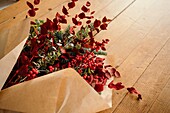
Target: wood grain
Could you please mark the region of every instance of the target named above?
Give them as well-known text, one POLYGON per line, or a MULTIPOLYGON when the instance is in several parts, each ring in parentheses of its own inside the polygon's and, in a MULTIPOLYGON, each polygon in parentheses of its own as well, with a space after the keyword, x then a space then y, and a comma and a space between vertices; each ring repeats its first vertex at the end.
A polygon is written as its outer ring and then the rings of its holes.
MULTIPOLYGON (((26 4, 26 0, 22 0, 18 2, 13 5, 10 6, 1 11, 0 12, 0 30, 4 29, 9 28, 14 25, 18 22, 23 21, 26 17, 28 9, 28 6, 26 4)), ((57 0, 59 1, 53 0, 42 0, 40 4, 37 6, 39 9, 36 16, 33 18, 29 18, 32 20, 38 19, 40 17, 51 11, 47 10, 50 8, 52 9, 59 6, 67 1, 68 3, 68 0, 57 0)), ((32 1, 34 0, 30 0, 28 1, 32 1)))
MULTIPOLYGON (((127 86, 133 86, 136 82, 140 78, 142 73, 147 70, 147 68, 150 64, 157 54, 159 54, 160 49, 163 47, 169 38, 170 26, 169 28, 170 21, 166 20, 169 16, 168 11, 168 2, 163 1, 165 2, 159 1, 161 2, 155 2, 154 0, 150 1, 137 1, 130 7, 121 15, 114 21, 109 25, 111 26, 108 31, 105 32, 107 32, 106 36, 113 36, 115 35, 120 37, 114 37, 110 38, 111 42, 109 46, 108 47, 108 58, 114 66, 119 67, 118 69, 121 73, 123 77, 116 81, 121 81, 127 86), (121 34, 113 33, 113 29, 114 29, 120 33, 119 29, 120 30, 124 30, 121 34), (131 13, 136 11, 137 10, 141 11, 140 12, 140 14, 135 15, 135 13, 131 13), (125 20, 123 25, 125 26, 123 27, 118 25, 124 22, 121 20, 125 20), (140 9, 143 5, 144 10, 140 9), (127 14, 129 18, 126 18, 127 14), (117 20, 120 23, 116 23, 117 20), (116 30, 116 28, 120 28, 119 27, 121 28, 116 30), (139 9, 138 8, 139 4, 140 5, 139 9), (144 2, 144 4, 140 3, 144 2), (115 28, 113 27, 112 26, 115 26, 115 28), (158 12, 156 13, 153 12, 158 12)), ((136 97, 133 97, 127 100, 123 98, 126 94, 126 90, 120 91, 122 92, 113 91, 113 107, 109 110, 103 111, 102 113, 118 112, 121 113, 132 113, 136 111, 137 112, 142 112, 142 111, 138 111, 137 102, 131 101, 136 97), (128 107, 129 103, 136 103, 129 106, 128 107), (120 100, 123 99, 123 101, 120 100)), ((147 110, 152 104, 152 103, 143 102, 144 105, 149 104, 150 106, 146 106, 147 110)), ((141 110, 145 110, 143 106, 140 106, 141 110)), ((168 76, 162 76, 162 78, 166 78, 168 76)), ((106 33, 101 33, 99 35, 103 35, 106 33)), ((141 91, 140 88, 137 87, 138 90, 141 91)), ((154 75, 151 76, 154 77, 154 75)), ((144 79, 147 80, 147 78, 144 79)), ((145 99, 145 94, 144 97, 145 99)))
MULTIPOLYGON (((130 113, 132 112, 137 113, 144 113, 148 112, 148 111, 159 94, 163 88, 169 77, 169 75, 165 74, 164 73, 164 72, 169 71, 169 63, 167 59, 166 58, 167 55, 163 54, 162 56, 161 52, 163 47, 168 44, 170 28, 169 26, 170 22, 170 21, 166 18, 170 16, 168 13, 168 2, 166 1, 159 1, 161 2, 156 2, 147 12, 143 14, 143 19, 139 19, 139 23, 137 20, 136 22, 141 24, 143 26, 142 33, 146 33, 148 30, 148 32, 143 38, 143 39, 138 45, 129 55, 120 66, 119 70, 121 71, 124 76, 120 79, 122 81, 128 86, 135 84, 134 86, 142 93, 143 97, 143 101, 139 102, 135 100, 133 96, 126 95, 126 97, 119 103, 117 108, 114 111, 114 113, 123 113, 121 112, 130 113), (160 60, 156 60, 160 58, 165 58, 165 60, 164 61, 160 60), (135 101, 132 101, 133 98, 135 101), (156 12, 158 13, 153 13, 156 12)), ((128 46, 128 50, 130 50, 131 45, 124 47, 125 50, 128 46)), ((136 35, 137 37, 137 41, 136 44, 140 39, 140 37, 136 35)), ((135 43, 135 42, 134 38, 131 43, 135 43)), ((121 95, 118 101, 119 101, 122 95, 123 94, 119 94, 121 95)), ((135 31, 133 30, 133 32, 137 32, 135 31)), ((132 37, 127 36, 130 38, 132 37)))
MULTIPOLYGON (((163 90, 159 95, 157 99, 155 99, 155 101, 153 105, 152 104, 151 108, 148 113, 169 113, 170 109, 169 105, 170 107, 170 95, 169 97, 170 93, 170 89, 169 91, 170 87, 170 80, 168 80, 168 83, 167 81, 166 85, 163 90)), ((170 75, 170 73, 169 72, 165 73, 170 75)), ((168 47, 167 49, 169 49, 168 47)))

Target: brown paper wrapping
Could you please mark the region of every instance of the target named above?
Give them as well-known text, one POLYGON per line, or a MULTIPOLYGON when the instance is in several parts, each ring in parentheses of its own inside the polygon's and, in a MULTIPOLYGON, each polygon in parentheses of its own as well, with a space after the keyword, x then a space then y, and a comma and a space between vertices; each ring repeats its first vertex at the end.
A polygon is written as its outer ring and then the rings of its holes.
MULTIPOLYGON (((73 69, 69 68, 60 71, 54 72, 50 74, 22 83, 13 86, 3 90, 0 93, 0 113, 94 113, 111 107, 111 101, 112 91, 107 89, 100 95, 73 69)), ((21 22, 8 29, 0 31, 0 50, 1 48, 0 57, 0 74, 1 72, 0 81, 0 89, 2 88, 7 78, 16 62, 17 59, 23 47, 29 32, 29 21, 30 20, 26 19, 21 22), (16 30, 21 31, 23 32, 17 32, 16 30), (11 35, 17 33, 17 35, 11 35), (22 26, 22 31, 21 29, 22 26)))
POLYGON ((33 113, 94 113, 101 110, 105 109, 109 107, 102 97, 87 84, 80 76, 77 72, 72 69, 65 69, 60 71, 49 74, 45 76, 34 79, 11 87, 7 89, 1 91, 0 96, 0 109, 4 109, 16 111, 20 112, 33 113))
POLYGON ((11 27, 6 27, 2 29, 1 27, 0 32, 0 75, 0 90, 1 90, 7 78, 16 62, 19 55, 25 43, 26 39, 26 36, 27 38, 29 34, 29 30, 30 26, 29 23, 29 19, 25 19, 19 23, 17 23, 11 27))

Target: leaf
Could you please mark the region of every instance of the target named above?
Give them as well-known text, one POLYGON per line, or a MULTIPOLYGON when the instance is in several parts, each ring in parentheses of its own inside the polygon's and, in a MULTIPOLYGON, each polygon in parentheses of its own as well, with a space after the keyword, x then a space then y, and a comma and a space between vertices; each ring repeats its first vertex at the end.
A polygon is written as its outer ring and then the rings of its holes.
POLYGON ((114 76, 118 78, 120 78, 121 77, 119 72, 117 71, 116 70, 114 76))
POLYGON ((90 24, 91 22, 91 20, 86 21, 87 24, 90 24))
POLYGON ((105 69, 109 67, 113 67, 111 65, 108 65, 104 66, 105 69))
POLYGON ((61 26, 59 25, 57 25, 57 30, 60 31, 61 30, 61 26))
POLYGON ((138 94, 138 98, 136 99, 140 100, 141 99, 142 101, 142 97, 141 94, 138 94))
POLYGON ((40 0, 34 0, 34 4, 37 5, 40 3, 40 0))
POLYGON ((60 17, 60 14, 57 12, 55 18, 56 16, 57 21, 60 17))
POLYGON ((29 23, 32 25, 36 25, 36 23, 32 21, 29 23))
POLYGON ((92 31, 91 30, 89 33, 88 31, 88 34, 92 39, 93 35, 92 31))
POLYGON ((47 34, 47 30, 44 24, 42 25, 41 26, 41 33, 42 35, 47 34))
POLYGON ((81 10, 85 12, 89 12, 90 10, 90 9, 83 5, 81 9, 81 10))
POLYGON ((96 28, 100 26, 101 22, 101 21, 96 19, 94 22, 94 27, 96 28))
POLYGON ((97 51, 99 52, 95 51, 94 50, 94 54, 99 55, 105 55, 106 57, 107 53, 101 50, 97 51))
POLYGON ((95 17, 94 16, 90 16, 91 19, 95 17))
POLYGON ((111 75, 107 69, 105 72, 105 76, 108 78, 111 78, 111 75))
POLYGON ((30 17, 34 17, 36 14, 35 10, 32 9, 28 11, 28 13, 30 17))
POLYGON ((100 25, 101 30, 107 30, 107 27, 108 25, 104 23, 105 24, 100 25))
POLYGON ((76 25, 78 25, 78 20, 77 22, 76 18, 72 18, 72 22, 76 25))
POLYGON ((88 1, 86 3, 87 8, 88 7, 92 4, 88 1))
POLYGON ((61 56, 61 53, 58 49, 57 54, 58 57, 61 56))
POLYGON ((107 16, 103 17, 102 21, 103 23, 113 21, 111 19, 107 19, 106 17, 107 16))
POLYGON ((115 68, 111 68, 110 73, 115 76, 116 69, 115 68))
POLYGON ((26 2, 28 6, 32 9, 35 7, 31 4, 33 3, 31 3, 28 1, 26 2))
POLYGON ((129 88, 126 89, 131 93, 139 94, 134 87, 131 87, 129 88))
POLYGON ((76 18, 79 16, 76 14, 75 17, 76 18))
POLYGON ((118 90, 123 89, 125 87, 124 84, 123 86, 121 82, 115 83, 117 84, 113 84, 113 81, 111 81, 108 86, 110 88, 114 88, 112 89, 118 90))
POLYGON ((67 24, 67 19, 66 21, 65 16, 60 16, 59 22, 65 24, 67 24))
POLYGON ((95 11, 93 11, 90 13, 91 15, 95 13, 95 11))
POLYGON ((49 30, 54 30, 54 24, 51 20, 47 18, 45 25, 46 29, 49 30))
POLYGON ((107 22, 113 21, 111 19, 107 19, 107 22))
POLYGON ((101 31, 97 28, 95 28, 96 32, 99 33, 101 31))
POLYGON ((126 89, 130 92, 128 93, 132 93, 133 95, 133 93, 138 95, 138 100, 140 100, 141 99, 142 101, 142 97, 140 93, 133 87, 128 88, 126 89))
POLYGON ((106 42, 109 42, 111 40, 107 39, 106 38, 106 42))
POLYGON ((75 7, 75 2, 71 1, 73 2, 68 3, 69 10, 70 9, 72 8, 75 7))
POLYGON ((88 74, 91 74, 91 70, 92 69, 88 68, 88 74))
POLYGON ((34 8, 35 11, 39 10, 39 8, 34 8))
POLYGON ((103 24, 105 22, 107 22, 107 20, 106 15, 102 20, 103 24))
POLYGON ((68 15, 68 12, 66 8, 65 7, 64 5, 62 11, 65 15, 68 15))
POLYGON ((106 51, 106 48, 105 47, 101 47, 102 50, 105 51, 106 51))
POLYGON ((86 16, 87 19, 91 19, 95 17, 93 16, 86 16))
POLYGON ((82 25, 82 22, 80 21, 79 20, 77 25, 80 26, 82 25))
POLYGON ((86 18, 85 13, 81 12, 83 13, 81 13, 77 16, 81 19, 85 18, 85 16, 86 18))
POLYGON ((104 89, 104 88, 103 84, 95 84, 95 85, 94 89, 98 92, 102 92, 104 89))
POLYGON ((110 65, 106 65, 106 66, 103 67, 108 70, 111 75, 112 76, 114 76, 118 78, 121 76, 115 75, 116 69, 114 68, 110 65))

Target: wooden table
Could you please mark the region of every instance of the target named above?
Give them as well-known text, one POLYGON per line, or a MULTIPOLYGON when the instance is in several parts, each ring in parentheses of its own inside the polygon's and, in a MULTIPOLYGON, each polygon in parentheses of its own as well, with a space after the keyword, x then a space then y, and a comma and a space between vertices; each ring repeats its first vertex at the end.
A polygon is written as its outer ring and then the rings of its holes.
MULTIPOLYGON (((128 94, 127 93, 126 89, 119 91, 113 91, 113 108, 100 112, 101 113, 170 113, 170 47, 170 12, 170 1, 168 0, 89 0, 92 4, 92 10, 96 10, 95 16, 100 19, 105 16, 112 19, 112 22, 110 23, 107 31, 103 31, 97 34, 96 37, 99 40, 103 38, 109 38, 110 42, 107 48, 108 54, 107 59, 113 66, 117 67, 122 76, 120 79, 116 79, 115 82, 122 81, 124 85, 129 86, 133 86, 142 94, 143 100, 139 101, 136 100, 136 96, 128 94)), ((5 9, 0 12, 0 30, 9 29, 14 24, 24 19, 28 8, 25 4, 25 0, 20 0, 20 1, 5 9)), ((37 18, 41 19, 50 18, 54 17, 56 12, 61 10, 62 5, 67 4, 69 0, 42 0, 41 4, 38 6, 40 9, 36 17, 31 19, 37 18)), ((87 0, 78 0, 82 2, 77 2, 77 8, 72 13, 74 14, 80 10, 78 10, 87 0)))

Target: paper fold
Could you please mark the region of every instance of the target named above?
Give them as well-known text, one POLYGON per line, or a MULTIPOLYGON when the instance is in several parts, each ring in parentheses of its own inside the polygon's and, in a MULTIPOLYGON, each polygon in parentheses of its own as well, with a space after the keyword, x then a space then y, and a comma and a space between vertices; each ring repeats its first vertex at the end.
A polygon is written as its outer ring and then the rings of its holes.
POLYGON ((22 112, 31 113, 94 113, 99 111, 105 109, 109 108, 108 104, 103 100, 104 99, 85 82, 75 70, 69 68, 63 70, 46 75, 42 77, 37 78, 11 87, 1 91, 0 96, 0 109, 5 109, 22 112))
POLYGON ((0 81, 0 90, 1 90, 4 84, 12 69, 16 62, 23 47, 25 43, 26 39, 27 36, 28 38, 30 26, 30 22, 29 19, 25 19, 19 23, 16 24, 9 28, 4 29, 0 31, 0 74, 1 72, 0 81), (18 32, 21 31, 23 32, 18 32))

